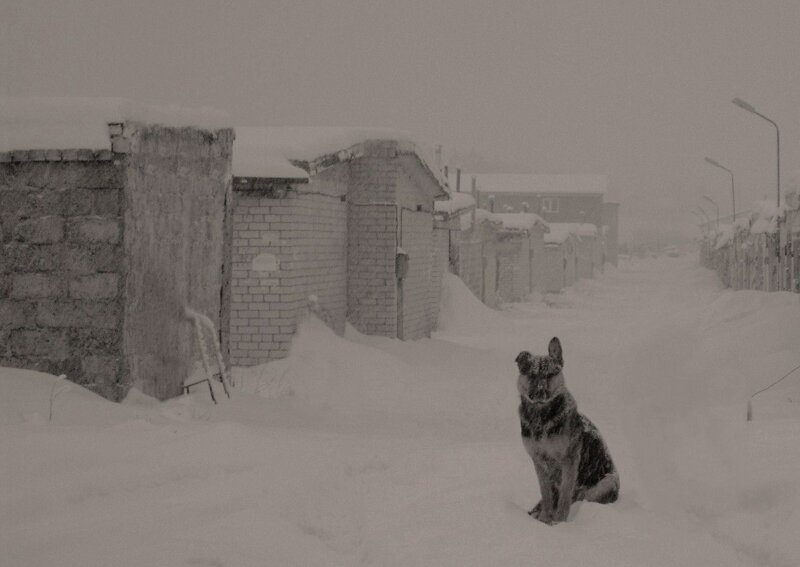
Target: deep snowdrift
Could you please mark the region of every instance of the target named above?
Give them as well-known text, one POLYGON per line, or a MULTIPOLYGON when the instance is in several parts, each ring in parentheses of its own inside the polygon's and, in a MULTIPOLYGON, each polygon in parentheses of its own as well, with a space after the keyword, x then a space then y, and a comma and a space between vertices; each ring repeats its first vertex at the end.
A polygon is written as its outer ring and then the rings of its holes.
POLYGON ((514 305, 502 313, 484 308, 455 277, 446 279, 441 328, 433 338, 409 343, 361 335, 352 329, 339 338, 314 318, 303 323, 288 359, 251 369, 237 369, 234 396, 214 407, 201 387, 190 396, 160 404, 133 391, 123 404, 112 404, 74 385, 61 393, 55 376, 0 368, 0 545, 4 564, 25 566, 146 565, 534 565, 796 565, 800 560, 800 482, 800 376, 791 377, 753 400, 754 422, 744 421, 748 397, 799 363, 800 297, 786 293, 721 291, 712 274, 685 258, 632 262, 543 301, 514 305), (622 497, 615 505, 576 505, 568 523, 548 528, 525 514, 539 497, 533 468, 518 439, 514 358, 521 349, 542 353, 554 334, 564 343, 566 380, 580 407, 601 429, 621 473, 622 497))

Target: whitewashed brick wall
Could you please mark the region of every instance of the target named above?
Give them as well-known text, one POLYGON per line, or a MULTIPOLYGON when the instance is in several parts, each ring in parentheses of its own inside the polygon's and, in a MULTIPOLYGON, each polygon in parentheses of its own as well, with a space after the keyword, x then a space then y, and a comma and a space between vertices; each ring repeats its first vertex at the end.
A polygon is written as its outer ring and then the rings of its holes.
POLYGON ((316 295, 325 317, 337 332, 343 333, 346 307, 346 263, 347 217, 346 203, 340 199, 347 186, 332 172, 310 184, 298 185, 282 199, 236 190, 234 208, 233 265, 231 289, 231 359, 233 365, 250 366, 287 356, 299 317, 307 310, 309 296, 316 295))
POLYGON ((354 204, 350 203, 348 214, 348 302, 347 319, 356 329, 365 334, 395 337, 397 332, 397 287, 395 273, 395 258, 397 246, 397 210, 395 206, 354 204))

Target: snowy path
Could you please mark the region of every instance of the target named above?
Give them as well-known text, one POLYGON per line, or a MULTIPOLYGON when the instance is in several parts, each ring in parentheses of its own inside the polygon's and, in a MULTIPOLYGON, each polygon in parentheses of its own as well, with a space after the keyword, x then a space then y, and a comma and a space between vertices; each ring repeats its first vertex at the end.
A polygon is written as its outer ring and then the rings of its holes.
POLYGON ((800 379, 757 399, 754 423, 744 423, 746 397, 799 362, 800 298, 794 295, 720 291, 712 274, 684 258, 632 263, 544 302, 521 303, 499 313, 483 308, 462 287, 449 285, 443 306, 443 329, 432 339, 409 343, 350 334, 343 340, 313 321, 303 327, 289 359, 242 374, 235 398, 213 408, 201 393, 162 405, 133 396, 119 407, 74 389, 57 400, 53 424, 45 419, 51 377, 0 368, 0 548, 12 566, 159 565, 249 566, 254 565, 638 565, 795 565, 800 563, 800 492, 796 475, 800 467, 800 379), (525 514, 539 497, 533 468, 519 441, 514 358, 521 349, 541 353, 555 334, 564 344, 566 380, 580 407, 601 428, 622 476, 622 497, 614 505, 583 504, 575 507, 570 522, 548 528, 525 514))

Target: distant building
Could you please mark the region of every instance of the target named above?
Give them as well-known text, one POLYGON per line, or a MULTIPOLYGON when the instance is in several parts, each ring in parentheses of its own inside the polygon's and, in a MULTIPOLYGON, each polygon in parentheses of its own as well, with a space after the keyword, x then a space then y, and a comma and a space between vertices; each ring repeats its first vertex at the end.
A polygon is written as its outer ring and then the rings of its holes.
MULTIPOLYGON (((618 203, 605 203, 609 183, 606 175, 475 174, 461 172, 459 183, 462 191, 471 191, 474 179, 477 207, 496 213, 529 212, 539 214, 547 223, 574 223, 582 225, 594 225, 597 229, 594 264, 600 267, 607 261, 616 265, 618 244, 618 203)), ((451 188, 455 186, 456 174, 451 171, 449 177, 451 188)))

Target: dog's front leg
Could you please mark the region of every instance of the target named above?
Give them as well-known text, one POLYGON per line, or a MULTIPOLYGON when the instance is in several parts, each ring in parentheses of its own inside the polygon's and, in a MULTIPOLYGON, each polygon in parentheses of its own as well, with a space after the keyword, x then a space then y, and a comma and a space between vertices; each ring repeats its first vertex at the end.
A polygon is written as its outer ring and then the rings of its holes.
POLYGON ((552 523, 554 508, 554 490, 555 488, 552 476, 553 472, 543 460, 539 459, 534 459, 534 463, 540 488, 541 499, 538 505, 538 514, 535 513, 536 508, 530 512, 540 521, 548 524, 552 523))
POLYGON ((562 463, 561 476, 559 484, 559 497, 553 517, 553 522, 562 522, 567 520, 577 480, 579 459, 576 458, 565 459, 562 463))

